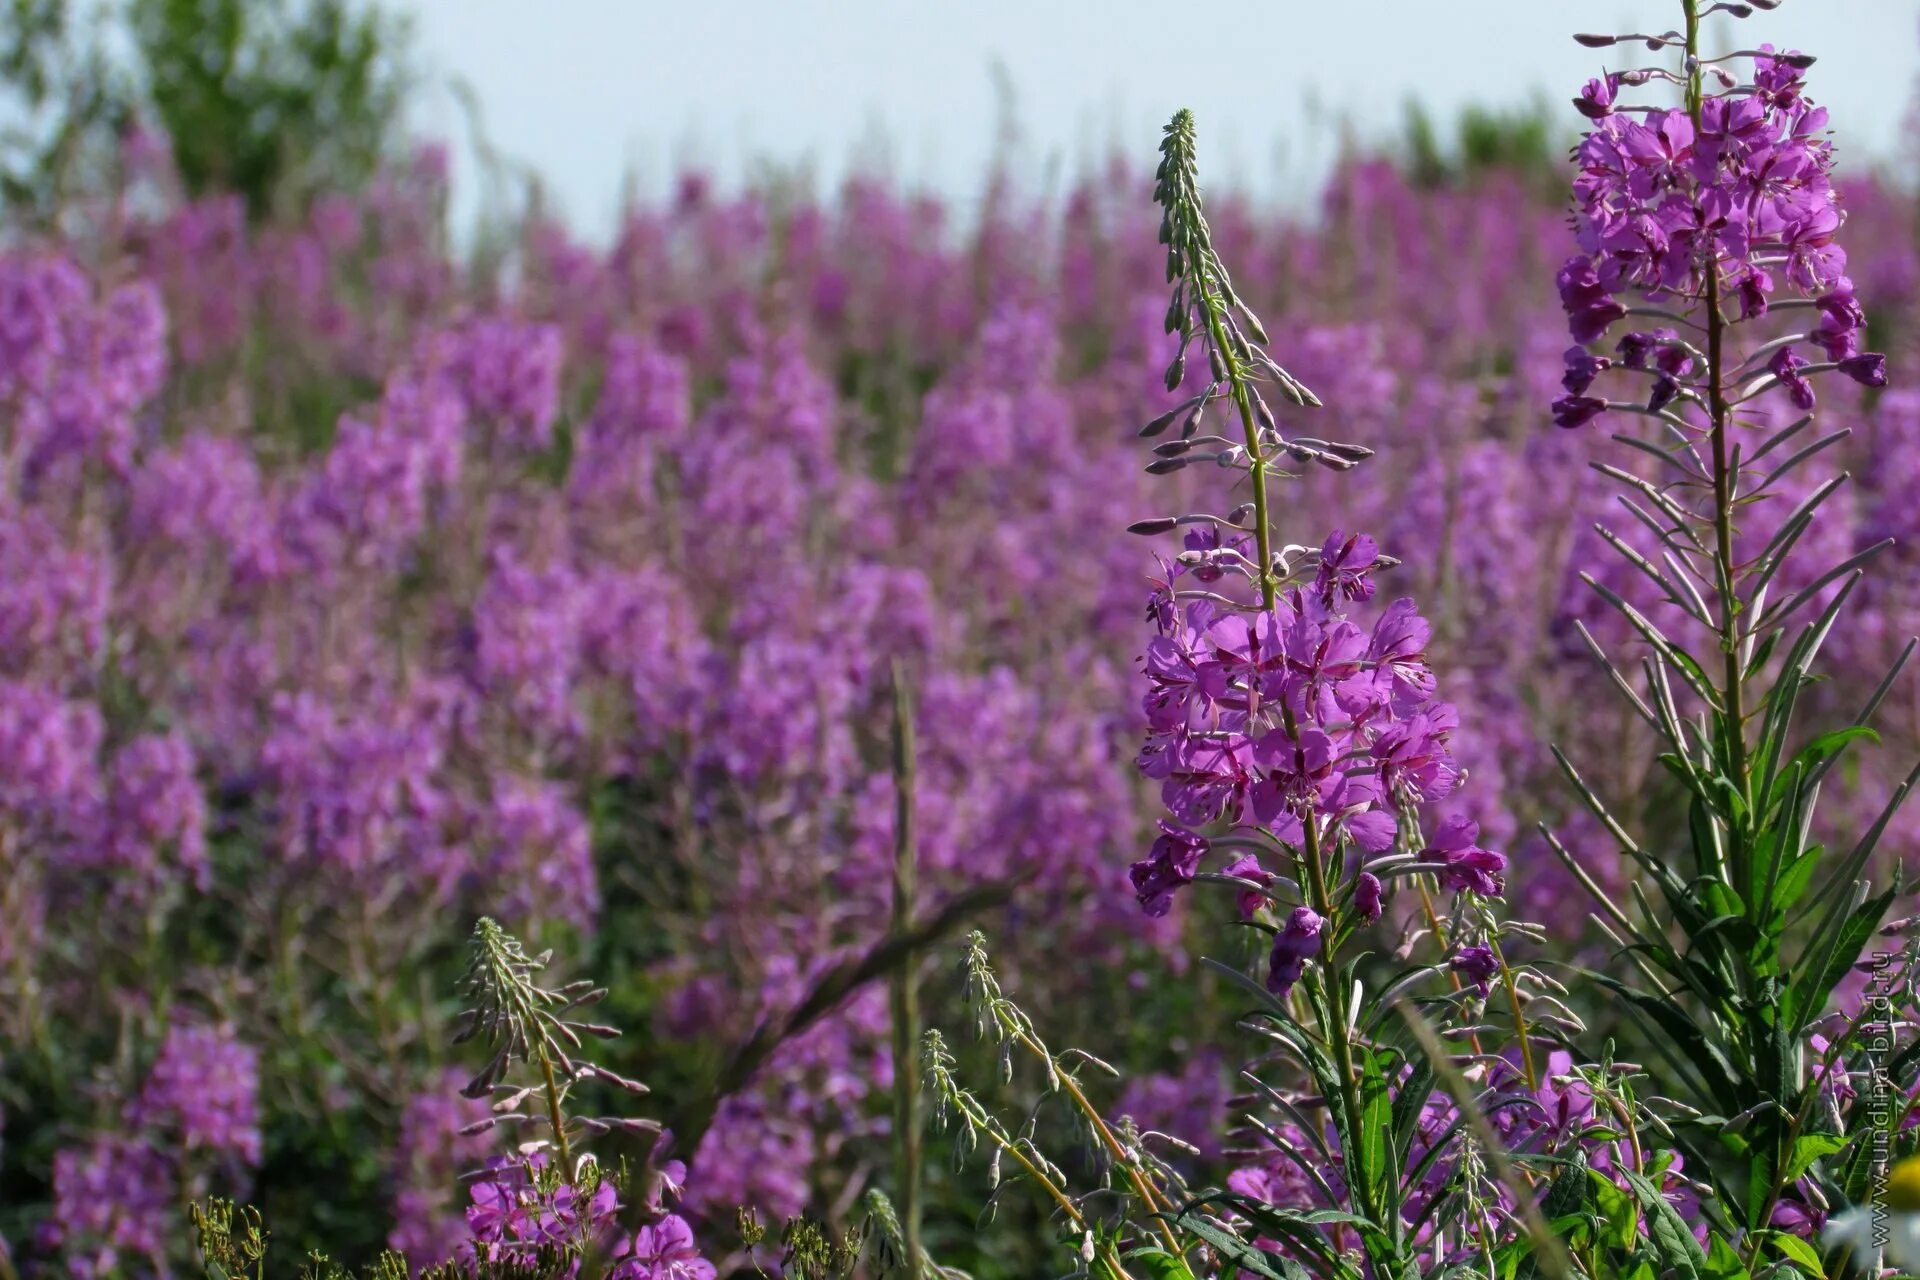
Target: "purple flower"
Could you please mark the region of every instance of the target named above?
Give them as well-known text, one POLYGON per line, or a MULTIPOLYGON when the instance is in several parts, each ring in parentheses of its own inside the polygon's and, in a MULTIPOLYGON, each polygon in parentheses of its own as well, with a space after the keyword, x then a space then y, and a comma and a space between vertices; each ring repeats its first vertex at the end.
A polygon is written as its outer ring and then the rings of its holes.
POLYGON ((1356 911, 1363 920, 1370 922, 1376 921, 1381 917, 1383 906, 1383 887, 1381 881, 1370 872, 1360 872, 1356 880, 1353 899, 1356 911))
POLYGON ((1460 776, 1449 745, 1451 734, 1458 724, 1457 712, 1449 704, 1436 705, 1386 729, 1375 743, 1372 751, 1382 783, 1392 791, 1402 792, 1419 803, 1441 799, 1451 794, 1460 776))
POLYGON ((1842 286, 1816 299, 1821 318, 1811 334, 1811 339, 1825 351, 1829 360, 1838 362, 1858 354, 1859 336, 1865 324, 1865 312, 1852 290, 1850 282, 1842 282, 1842 286))
POLYGON ((1193 881, 1201 861, 1210 847, 1206 839, 1189 830, 1162 820, 1159 824, 1162 833, 1152 846, 1148 858, 1134 863, 1130 873, 1137 897, 1145 913, 1154 917, 1164 916, 1170 908, 1175 892, 1193 881))
POLYGON ((1421 854, 1423 861, 1445 863, 1445 870, 1440 873, 1443 883, 1455 891, 1470 892, 1487 897, 1500 896, 1504 890, 1503 874, 1507 866, 1505 855, 1478 846, 1479 825, 1464 816, 1456 814, 1443 819, 1436 833, 1433 843, 1421 854))
POLYGON ((1756 266, 1750 266, 1740 273, 1735 283, 1735 294, 1740 306, 1739 318, 1743 321, 1758 319, 1766 315, 1769 309, 1769 295, 1774 286, 1772 276, 1764 270, 1756 266))
POLYGON ((1811 410, 1815 404, 1815 394, 1811 384, 1799 371, 1807 366, 1808 362, 1797 355, 1790 345, 1776 351, 1769 362, 1768 367, 1781 384, 1787 388, 1791 399, 1795 406, 1803 410, 1811 410))
POLYGON ((1662 334, 1635 330, 1623 335, 1616 346, 1623 367, 1630 369, 1644 369, 1648 367, 1652 356, 1662 343, 1662 334))
POLYGON ((1555 401, 1552 406, 1554 425, 1566 429, 1575 429, 1585 425, 1606 411, 1608 405, 1604 400, 1582 396, 1568 396, 1555 401))
MULTIPOLYGON (((1223 869, 1223 874, 1252 882, 1264 887, 1273 883, 1278 877, 1263 868, 1256 854, 1249 853, 1240 857, 1223 869)), ((1242 918, 1251 918, 1268 900, 1266 894, 1258 889, 1243 889, 1238 892, 1236 902, 1242 918)))
POLYGON ((1680 384, 1672 377, 1664 374, 1657 378, 1649 395, 1647 407, 1651 412, 1659 412, 1668 406, 1680 393, 1680 384))
POLYGON ((228 1028, 179 1023, 169 1030, 141 1093, 128 1110, 129 1123, 164 1130, 183 1151, 203 1150, 239 1159, 245 1166, 257 1166, 263 1153, 258 1104, 259 1079, 257 1051, 239 1041, 228 1028))
POLYGON ((1588 81, 1580 96, 1574 100, 1575 107, 1587 118, 1595 120, 1606 118, 1612 114, 1618 78, 1610 75, 1588 81))
POLYGON ((1281 932, 1274 938, 1266 987, 1277 996, 1285 999, 1302 975, 1306 961, 1318 955, 1321 951, 1324 919, 1305 905, 1294 908, 1281 932))
POLYGON ((176 1173, 165 1156, 149 1141, 117 1135, 99 1135, 83 1148, 60 1150, 52 1161, 53 1205, 49 1217, 40 1225, 36 1244, 62 1259, 63 1273, 77 1280, 99 1280, 147 1270, 142 1263, 164 1259, 176 1210, 176 1173))
POLYGON ((1482 996, 1488 994, 1490 981, 1499 971, 1499 963, 1492 949, 1486 945, 1476 944, 1458 948, 1449 960, 1450 968, 1476 987, 1482 996))
POLYGON ((1567 349, 1564 355, 1566 370, 1562 380, 1563 388, 1573 397, 1583 396, 1600 373, 1612 367, 1613 362, 1609 358, 1593 355, 1581 346, 1574 346, 1567 349))
POLYGON ((1840 360, 1838 364, 1839 371, 1862 385, 1877 388, 1888 384, 1888 363, 1884 354, 1867 353, 1840 360))
POLYGON ((529 1250, 542 1247, 584 1251, 602 1239, 613 1226, 619 1205, 612 1182, 599 1180, 589 1195, 569 1181, 551 1185, 541 1175, 550 1161, 546 1151, 527 1156, 494 1158, 470 1188, 471 1202, 466 1210, 471 1255, 480 1261, 497 1262, 526 1256, 529 1250))
POLYGON ((630 1240, 621 1241, 614 1251, 616 1261, 608 1280, 713 1280, 717 1269, 700 1254, 690 1226, 678 1216, 670 1216, 637 1231, 630 1240))
POLYGON ((1626 308, 1614 300, 1602 283, 1591 258, 1578 256, 1568 260, 1559 271, 1557 282, 1563 306, 1567 314, 1573 338, 1578 343, 1585 344, 1598 340, 1612 324, 1626 316, 1626 308))
POLYGON ((1378 547, 1374 539, 1364 534, 1345 535, 1337 529, 1328 538, 1322 548, 1314 590, 1325 607, 1332 608, 1336 600, 1365 601, 1373 598, 1374 586, 1370 576, 1379 559, 1378 547))

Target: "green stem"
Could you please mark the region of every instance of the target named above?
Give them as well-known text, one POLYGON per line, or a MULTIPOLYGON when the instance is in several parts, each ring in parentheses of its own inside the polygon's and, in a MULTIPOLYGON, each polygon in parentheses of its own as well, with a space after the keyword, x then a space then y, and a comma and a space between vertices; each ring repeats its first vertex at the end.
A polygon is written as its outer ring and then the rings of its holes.
MULTIPOLYGON (((920 1037, 918 995, 915 978, 916 952, 904 951, 894 977, 892 996, 897 1179, 899 1190, 899 1212, 908 1280, 920 1280, 923 1270, 920 1236, 922 1160, 919 1102, 921 1084, 917 1046, 920 1037)), ((894 663, 893 768, 896 792, 895 851, 893 874, 892 931, 904 937, 912 928, 917 892, 917 835, 915 823, 915 746, 912 695, 899 662, 894 663)))
MULTIPOLYGON (((1028 1032, 1015 1030, 1015 1039, 1044 1062, 1071 1100, 1087 1119, 1092 1130, 1110 1156, 1125 1172, 1136 1193, 1151 1212, 1171 1212, 1175 1207, 1169 1200, 1158 1194, 1139 1169, 1138 1164, 1120 1144, 1103 1117, 1086 1096, 1072 1076, 1063 1070, 1047 1048, 1028 1032)), ((1161 1217, 1155 1224, 1171 1252, 1178 1257, 1184 1252, 1166 1219, 1161 1217)))
POLYGON ((1525 1078, 1531 1091, 1539 1093, 1540 1079, 1531 1045, 1529 1032, 1513 971, 1504 958, 1496 929, 1488 932, 1487 941, 1499 967, 1515 1024, 1515 1031, 1521 1055, 1525 1078))
MULTIPOLYGON (((1722 312, 1719 255, 1714 249, 1706 280, 1707 375, 1714 509, 1715 562, 1721 616, 1720 643, 1723 659, 1724 738, 1729 774, 1742 800, 1751 808, 1751 784, 1745 739, 1745 676, 1741 660, 1741 618, 1744 606, 1738 590, 1733 521, 1738 476, 1730 464, 1728 433, 1731 413, 1725 390, 1724 357, 1726 321, 1722 312)), ((1698 0, 1685 0, 1687 52, 1695 64, 1688 86, 1688 108, 1696 129, 1700 128, 1703 97, 1703 72, 1699 67, 1699 27, 1698 0)), ((1731 858, 1734 887, 1745 899, 1751 899, 1751 868, 1746 865, 1744 839, 1733 829, 1731 858)))
MULTIPOLYGON (((1316 815, 1310 812, 1303 818, 1304 856, 1307 864, 1313 909, 1322 917, 1325 943, 1321 963, 1326 974, 1327 1004, 1330 1025, 1324 1028, 1335 1055, 1342 1104, 1348 1118, 1345 1134, 1355 1135, 1363 1117, 1350 1038, 1346 983, 1341 979, 1337 957, 1337 930, 1334 919, 1332 898, 1316 815)), ((1297 736, 1290 708, 1282 707, 1289 735, 1297 736)), ((1366 1204, 1366 1214, 1377 1222, 1381 1215, 1378 1205, 1366 1204)))
POLYGON ((563 1175, 570 1184, 574 1175, 570 1146, 561 1109, 560 1092, 551 1059, 543 1044, 538 1050, 539 1063, 543 1074, 549 1121, 554 1137, 563 1175))
POLYGON ((1257 423, 1252 404, 1252 391, 1246 372, 1229 344, 1222 318, 1222 300, 1202 276, 1201 302, 1213 348, 1219 353, 1227 373, 1232 398, 1243 427, 1244 442, 1250 461, 1259 579, 1264 609, 1270 610, 1275 606, 1278 585, 1273 573, 1271 536, 1266 478, 1266 457, 1260 448, 1257 423))

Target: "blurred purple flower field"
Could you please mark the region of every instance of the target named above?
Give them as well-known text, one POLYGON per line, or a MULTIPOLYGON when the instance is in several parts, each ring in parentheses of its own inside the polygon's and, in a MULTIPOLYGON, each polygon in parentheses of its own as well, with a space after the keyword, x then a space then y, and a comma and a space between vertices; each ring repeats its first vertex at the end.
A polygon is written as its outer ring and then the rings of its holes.
MULTIPOLYGON (((1277 832, 1319 803, 1370 850, 1394 844, 1392 792, 1419 800, 1442 890, 1495 895, 1553 942, 1515 964, 1571 959, 1628 973, 1541 822, 1616 902, 1651 886, 1565 782, 1553 744, 1649 848, 1689 823, 1650 726, 1612 693, 1583 633, 1626 667, 1647 646, 1583 575, 1659 618, 1680 616, 1593 528, 1602 519, 1650 560, 1661 553, 1589 462, 1652 474, 1589 388, 1602 375, 1686 376, 1661 353, 1568 356, 1568 312, 1597 338, 1628 286, 1687 289, 1688 253, 1639 257, 1568 231, 1568 203, 1530 172, 1486 169, 1433 182, 1387 154, 1352 153, 1308 214, 1276 214, 1209 190, 1211 240, 1286 365, 1326 407, 1277 406, 1278 427, 1375 451, 1351 472, 1313 464, 1275 490, 1274 527, 1320 557, 1326 635, 1299 706, 1316 717, 1365 663, 1375 774, 1328 800, 1329 767, 1359 729, 1250 748, 1239 781, 1192 766, 1187 702, 1221 697, 1196 667, 1258 668, 1280 637, 1170 606, 1174 578, 1218 579, 1219 532, 1188 533, 1183 567, 1125 529, 1140 519, 1230 507, 1217 467, 1144 475, 1140 426, 1209 386, 1203 361, 1168 395, 1167 280, 1146 167, 1120 159, 1051 202, 994 182, 973 216, 872 179, 824 197, 786 186, 722 193, 693 171, 600 248, 537 215, 470 253, 448 244, 445 161, 433 148, 297 212, 252 218, 239 195, 187 196, 161 138, 133 136, 118 181, 0 247, 0 1247, 22 1275, 179 1275, 193 1237, 182 1204, 214 1193, 251 1199, 294 1255, 316 1246, 358 1265, 390 1245, 427 1264, 469 1248, 479 1194, 458 1179, 500 1149, 451 1037, 467 937, 483 915, 607 986, 607 1067, 648 1084, 661 1138, 615 1134, 599 1157, 671 1169, 678 1214, 640 1228, 615 1275, 750 1274, 735 1209, 843 1223, 892 1170, 895 1059, 886 976, 845 980, 896 929, 896 682, 912 690, 918 919, 938 924, 917 965, 928 1025, 962 1023, 961 937, 976 927, 1042 1030, 1119 1068, 1099 1105, 1192 1144, 1180 1167, 1260 1201, 1318 1203, 1307 1177, 1236 1125, 1244 993, 1195 959, 1207 946, 1284 995, 1320 951, 1319 916, 1281 913, 1277 939, 1233 929, 1234 901, 1187 894, 1206 841, 1186 833, 1241 805, 1277 832)), ((1815 313, 1834 363, 1884 351, 1887 377, 1820 381, 1821 432, 1851 431, 1739 515, 1736 555, 1758 558, 1808 495, 1845 473, 1774 592, 1829 591, 1825 568, 1892 537, 1799 705, 1809 723, 1851 718, 1920 625, 1920 209, 1902 172, 1840 179, 1853 306, 1815 313)), ((979 1277, 1046 1274, 1044 1206, 1001 1201, 1001 1240, 976 1230, 986 1175, 929 1158, 926 1240, 979 1277)), ((1872 824, 1920 748, 1920 706, 1907 679, 1881 709, 1881 744, 1830 775, 1813 837, 1844 847, 1872 824)), ((1368 875, 1355 902, 1383 967, 1405 956, 1435 908, 1368 875)), ((1861 875, 1920 871, 1920 827, 1900 816, 1861 875)), ((1566 1004, 1637 1055, 1636 1030, 1564 972, 1566 1004)), ((1502 966, 1470 947, 1452 957, 1454 983, 1484 990, 1502 966)), ((1231 866, 1253 916, 1274 867, 1231 866)), ((481 1184, 503 1222, 525 1208, 506 1176, 481 1184)), ((1837 273, 1813 260, 1791 284, 1824 293, 1837 273)), ((1582 109, 1605 120, 1614 88, 1596 81, 1582 109)), ((993 1080, 992 1049, 967 1047, 975 1078, 993 1080)), ((1581 184, 1582 209, 1631 197, 1581 184)), ((1584 1117, 1594 1099, 1541 1088, 1584 1117)))

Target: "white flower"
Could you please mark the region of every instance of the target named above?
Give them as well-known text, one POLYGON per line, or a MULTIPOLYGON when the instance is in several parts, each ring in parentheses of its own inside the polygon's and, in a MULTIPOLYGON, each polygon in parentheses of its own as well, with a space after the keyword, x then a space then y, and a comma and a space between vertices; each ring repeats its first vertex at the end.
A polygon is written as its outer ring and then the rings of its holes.
POLYGON ((1827 1223, 1823 1238, 1830 1247, 1846 1246, 1858 1261, 1870 1259, 1878 1246, 1884 1263, 1906 1272, 1920 1271, 1920 1155, 1900 1161, 1889 1170, 1883 1198, 1834 1214, 1827 1223))

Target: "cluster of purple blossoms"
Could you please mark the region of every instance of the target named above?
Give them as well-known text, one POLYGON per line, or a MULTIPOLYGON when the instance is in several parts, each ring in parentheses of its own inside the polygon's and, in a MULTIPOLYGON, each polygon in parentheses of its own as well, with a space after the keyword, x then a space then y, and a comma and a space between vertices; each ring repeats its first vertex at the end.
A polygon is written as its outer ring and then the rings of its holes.
POLYGON ((648 1205, 656 1219, 629 1234, 619 1231, 616 1221, 620 1205, 615 1185, 594 1171, 572 1181, 557 1176, 545 1151, 529 1155, 492 1158, 470 1186, 471 1202, 466 1210, 467 1238, 461 1249, 462 1255, 482 1263, 527 1259, 544 1250, 551 1256, 571 1255, 566 1275, 578 1274, 581 1257, 602 1248, 613 1260, 606 1280, 713 1280, 717 1270, 702 1254, 686 1219, 666 1211, 666 1198, 678 1199, 685 1167, 672 1161, 664 1169, 663 1196, 648 1205))
POLYGON ((128 1122, 170 1135, 180 1154, 205 1151, 217 1156, 234 1158, 250 1168, 260 1162, 262 1141, 259 1123, 259 1053, 224 1028, 183 1022, 170 1028, 140 1095, 128 1109, 128 1122))
POLYGON ((570 1181, 551 1170, 551 1159, 544 1151, 525 1156, 498 1156, 489 1160, 482 1176, 473 1181, 465 1214, 468 1230, 467 1252, 478 1262, 499 1262, 528 1259, 541 1250, 574 1255, 572 1273, 578 1269, 578 1258, 613 1232, 619 1201, 614 1183, 597 1177, 570 1181))
MULTIPOLYGON (((1210 591, 1191 601, 1177 587, 1185 565, 1170 564, 1153 612, 1160 626, 1145 655, 1147 740, 1138 760, 1144 774, 1161 782, 1161 799, 1171 814, 1148 857, 1131 868, 1136 895, 1149 915, 1165 915, 1177 890, 1194 880, 1215 842, 1191 828, 1224 821, 1233 834, 1217 843, 1250 850, 1223 871, 1261 888, 1242 897, 1250 914, 1275 880, 1258 855, 1300 849, 1310 833, 1328 850, 1358 847, 1364 859, 1344 885, 1362 919, 1379 918, 1383 885, 1363 856, 1387 854, 1400 841, 1401 815, 1448 799, 1463 779, 1451 746, 1459 719, 1453 706, 1439 700, 1426 652, 1432 630, 1409 598, 1393 600, 1365 628, 1349 614, 1349 605, 1372 600, 1380 554, 1371 537, 1334 532, 1322 547, 1315 580, 1286 591, 1271 610, 1238 608, 1210 591)), ((1490 896, 1501 893, 1505 857, 1477 845, 1478 827, 1462 815, 1449 815, 1423 857, 1449 888, 1490 896)), ((1322 947, 1323 915, 1302 904, 1287 914, 1275 939, 1267 982, 1284 995, 1322 947)), ((1203 572, 1214 558, 1243 555, 1231 541, 1201 543, 1197 559, 1203 572)))
POLYGON ((1739 373, 1751 393, 1780 385, 1803 411, 1815 403, 1807 374, 1836 369, 1865 386, 1885 385, 1886 357, 1860 350, 1865 317, 1836 236, 1845 218, 1832 180, 1833 148, 1826 134, 1827 112, 1806 98, 1801 79, 1812 58, 1766 46, 1751 55, 1752 83, 1739 85, 1721 67, 1712 69, 1729 87, 1720 94, 1703 94, 1697 114, 1682 108, 1629 108, 1616 101, 1619 88, 1647 84, 1655 72, 1616 73, 1590 83, 1577 104, 1594 125, 1576 151, 1575 224, 1582 253, 1561 267, 1557 286, 1576 346, 1565 352, 1564 396, 1553 405, 1557 425, 1578 428, 1606 411, 1610 402, 1589 393, 1599 375, 1616 368, 1650 383, 1648 393, 1622 402, 1658 413, 1683 396, 1700 400, 1687 378, 1706 363, 1701 352, 1672 327, 1629 332, 1609 355, 1590 351, 1617 323, 1635 314, 1663 315, 1662 303, 1713 304, 1735 321, 1756 321, 1781 308, 1782 286, 1796 292, 1795 309, 1811 307, 1819 318, 1804 332, 1786 334, 1755 350, 1739 373), (1818 347, 1826 360, 1817 364, 1797 354, 1795 343, 1818 347), (1618 299, 1633 293, 1653 305, 1638 309, 1618 299))
POLYGON ((191 1020, 171 1024, 138 1094, 124 1106, 124 1131, 98 1133, 84 1143, 57 1151, 52 1166, 53 1203, 34 1240, 35 1252, 55 1259, 79 1280, 100 1280, 124 1274, 164 1274, 177 1234, 182 1190, 204 1188, 206 1174, 218 1170, 237 1186, 262 1160, 258 1053, 224 1028, 191 1020))
POLYGON ((73 1280, 104 1280, 145 1269, 160 1272, 174 1236, 177 1205, 177 1172, 164 1154, 142 1136, 101 1135, 85 1146, 56 1152, 52 1168, 53 1206, 33 1240, 37 1252, 58 1256, 73 1280))

